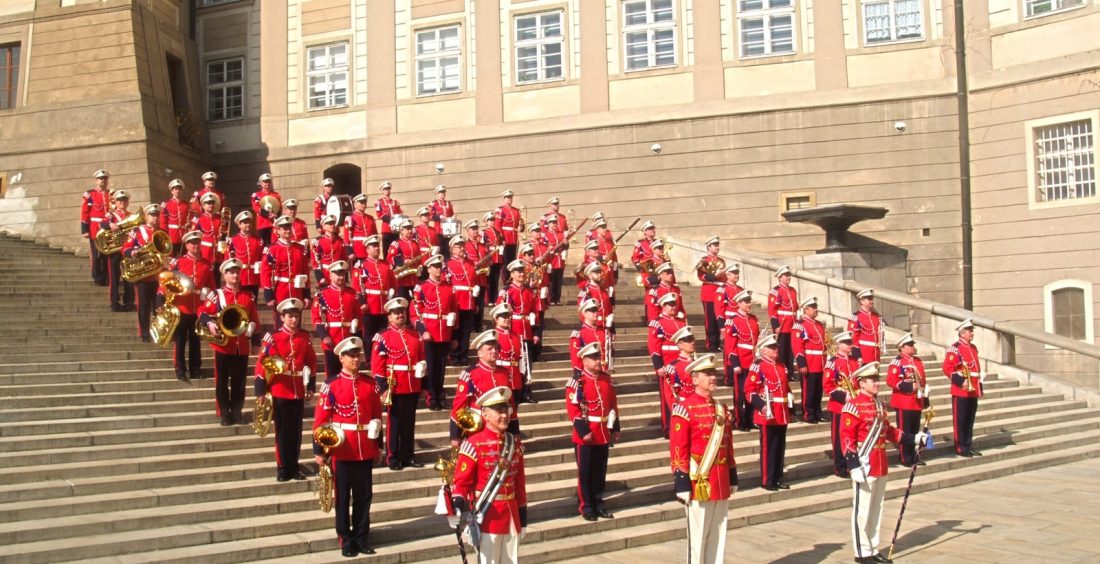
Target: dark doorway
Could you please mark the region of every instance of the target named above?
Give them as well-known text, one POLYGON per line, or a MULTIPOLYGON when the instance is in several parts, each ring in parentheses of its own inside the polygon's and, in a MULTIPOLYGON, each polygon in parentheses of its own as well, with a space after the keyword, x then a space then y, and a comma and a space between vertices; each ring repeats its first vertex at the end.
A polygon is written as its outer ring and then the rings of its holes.
POLYGON ((360 167, 349 163, 341 163, 328 168, 324 172, 323 178, 332 178, 335 184, 334 190, 333 194, 345 194, 354 197, 362 192, 362 172, 360 167))

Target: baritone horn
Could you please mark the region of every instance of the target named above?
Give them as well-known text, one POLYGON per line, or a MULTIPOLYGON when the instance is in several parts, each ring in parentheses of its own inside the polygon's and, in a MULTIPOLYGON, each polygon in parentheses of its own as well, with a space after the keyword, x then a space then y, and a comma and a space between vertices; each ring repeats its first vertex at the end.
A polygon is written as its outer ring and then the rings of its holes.
POLYGON ((329 461, 330 451, 344 443, 345 439, 344 431, 330 422, 317 427, 313 432, 314 439, 324 450, 324 459, 319 469, 318 478, 318 497, 321 510, 326 513, 331 511, 333 505, 334 485, 334 477, 329 461))
POLYGON ((124 280, 131 283, 152 277, 164 269, 166 259, 170 257, 173 249, 173 245, 170 237, 165 231, 156 230, 146 244, 135 250, 131 256, 121 259, 121 275, 124 280))
POLYGON ((97 233, 95 239, 95 244, 98 251, 103 254, 112 254, 120 252, 127 240, 131 231, 145 223, 145 218, 144 211, 140 209, 136 212, 116 224, 118 230, 106 229, 100 229, 97 233))
POLYGON ((246 333, 250 320, 247 310, 239 304, 230 304, 221 310, 214 321, 217 326, 218 331, 212 334, 205 324, 196 324, 195 333, 204 340, 218 346, 226 346, 231 338, 236 338, 246 333))
POLYGON ((478 431, 482 428, 484 423, 481 414, 468 407, 464 407, 457 415, 455 419, 456 424, 465 435, 469 435, 478 431))
POLYGON ((194 283, 189 277, 181 273, 167 270, 161 272, 158 276, 158 282, 163 291, 166 303, 157 309, 150 325, 150 335, 153 341, 162 346, 167 346, 178 326, 181 314, 178 307, 173 304, 176 297, 190 295, 194 290, 194 283))
MULTIPOLYGON (((261 438, 266 437, 270 432, 273 420, 273 395, 269 392, 256 398, 252 427, 257 436, 261 438)), ((260 364, 264 370, 263 378, 269 385, 276 375, 286 373, 289 364, 283 357, 276 355, 264 357, 260 364)))

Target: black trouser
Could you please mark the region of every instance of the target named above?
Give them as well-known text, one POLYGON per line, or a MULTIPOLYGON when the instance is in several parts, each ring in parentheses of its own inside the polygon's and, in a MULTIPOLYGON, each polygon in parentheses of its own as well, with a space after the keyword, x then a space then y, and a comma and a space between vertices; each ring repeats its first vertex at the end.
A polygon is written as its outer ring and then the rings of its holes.
POLYGON ((476 310, 459 310, 457 313, 457 325, 452 332, 452 342, 454 348, 450 356, 451 364, 465 366, 467 363, 471 335, 474 330, 476 310))
POLYGON ((445 399, 444 390, 444 379, 446 364, 446 358, 450 342, 444 342, 424 341, 426 368, 426 375, 424 385, 427 395, 426 399, 429 405, 442 405, 445 399))
POLYGON ((181 314, 178 325, 172 337, 174 344, 174 365, 176 377, 181 377, 187 372, 197 377, 201 369, 202 360, 201 355, 200 340, 195 331, 197 316, 193 314, 181 314), (185 363, 185 347, 187 350, 187 360, 185 363))
POLYGON ((299 458, 301 449, 304 399, 290 399, 275 397, 273 401, 273 425, 275 433, 275 448, 277 468, 277 477, 284 478, 291 478, 299 472, 299 458))
POLYGON ((791 332, 777 333, 778 356, 777 360, 786 368, 788 376, 788 380, 792 380, 797 377, 793 369, 793 350, 791 344, 791 332))
POLYGON ((506 269, 509 264, 516 259, 518 244, 505 244, 503 249, 502 258, 502 266, 505 266, 501 273, 501 284, 506 287, 510 282, 509 278, 510 274, 506 269))
POLYGON ((150 326, 151 314, 154 309, 158 284, 157 279, 154 277, 148 279, 139 281, 134 284, 136 296, 137 315, 140 337, 148 337, 150 333, 150 326))
POLYGON ((386 461, 388 465, 406 464, 414 460, 414 433, 417 403, 419 398, 419 394, 412 394, 392 394, 392 405, 388 410, 388 420, 386 426, 386 461))
POLYGON ((223 418, 230 417, 234 420, 239 420, 245 397, 245 382, 249 355, 233 355, 214 352, 214 363, 216 407, 216 413, 223 418))
MULTIPOLYGON (((733 424, 740 430, 748 430, 752 427, 753 421, 753 409, 744 394, 744 385, 748 377, 747 369, 742 369, 736 376, 731 375, 733 392, 733 424)), ((730 370, 732 373, 733 369, 731 366, 730 370)))
POLYGON ((978 404, 978 398, 956 397, 952 396, 954 445, 956 453, 961 454, 972 450, 973 436, 973 428, 975 423, 978 404))
POLYGON ((561 304, 562 289, 564 274, 564 267, 557 269, 551 269, 550 274, 550 301, 555 304, 561 304))
POLYGON ((830 423, 831 438, 834 467, 834 473, 838 476, 848 478, 849 474, 841 445, 840 436, 840 430, 841 414, 837 413, 833 413, 830 423))
POLYGON ((407 286, 399 285, 394 288, 394 297, 400 297, 407 300, 411 298, 412 291, 415 286, 407 286))
POLYGON ((184 249, 184 245, 181 243, 173 243, 172 256, 177 258, 180 257, 184 249))
POLYGON ((532 327, 533 336, 538 338, 537 344, 533 341, 529 344, 528 349, 531 362, 535 362, 540 360, 543 346, 543 338, 542 338, 544 330, 543 323, 543 314, 537 313, 539 324, 532 327))
POLYGON ((502 283, 501 276, 502 264, 491 264, 488 276, 488 300, 489 304, 495 304, 498 298, 500 288, 502 283))
POLYGON ((95 237, 89 236, 91 275, 93 282, 99 285, 106 285, 108 282, 108 272, 107 255, 101 254, 95 244, 95 237))
POLYGON ((122 257, 121 253, 115 253, 108 256, 108 282, 109 286, 108 293, 111 306, 116 306, 120 305, 120 294, 122 305, 131 306, 134 304, 134 293, 132 284, 126 281, 121 278, 121 263, 122 257))
POLYGON ((391 232, 387 233, 382 233, 382 243, 381 256, 384 257, 388 256, 388 249, 392 243, 398 239, 398 232, 391 232))
POLYGON ((721 350, 722 346, 719 321, 716 314, 715 302, 702 301, 704 316, 707 345, 707 349, 713 351, 721 350))
POLYGON ((605 490, 609 451, 609 445, 575 445, 575 458, 577 466, 579 508, 582 515, 591 515, 603 510, 603 495, 605 490))
POLYGON ((270 240, 271 242, 271 235, 274 227, 268 227, 266 228, 258 228, 257 233, 258 236, 263 243, 265 248, 270 240))
POLYGON ((437 244, 440 250, 440 254, 442 254, 445 260, 449 260, 451 255, 449 242, 451 238, 443 235, 437 235, 437 244))
MULTIPOLYGON (((913 435, 920 432, 921 416, 921 410, 909 410, 897 408, 896 410, 896 421, 897 427, 906 433, 913 435)), ((916 445, 908 445, 904 443, 899 443, 899 451, 902 464, 907 466, 911 466, 919 461, 917 453, 916 445)))
POLYGON ((375 335, 386 328, 388 322, 385 314, 368 314, 364 315, 362 322, 363 326, 363 340, 366 347, 370 347, 375 335))
POLYGON ((760 425, 760 456, 762 485, 766 487, 774 487, 782 480, 786 443, 787 425, 760 425))
MULTIPOLYGON (((259 289, 260 289, 258 285, 248 285, 246 286, 241 286, 242 290, 249 292, 253 296, 254 301, 258 301, 259 295, 259 289)), ((259 320, 251 320, 257 322, 257 325, 259 325, 259 320)))
POLYGON ((823 373, 819 372, 807 372, 807 374, 801 378, 802 382, 802 420, 808 422, 812 422, 821 419, 821 404, 823 389, 822 387, 823 373))
POLYGON ((324 349, 323 351, 324 355, 325 371, 327 377, 331 377, 340 373, 342 369, 342 366, 337 356, 332 349, 324 349))
POLYGON ((373 467, 373 459, 363 461, 338 461, 334 462, 335 518, 335 527, 342 547, 347 547, 349 542, 364 549, 367 545, 370 528, 370 510, 373 493, 372 473, 373 467))

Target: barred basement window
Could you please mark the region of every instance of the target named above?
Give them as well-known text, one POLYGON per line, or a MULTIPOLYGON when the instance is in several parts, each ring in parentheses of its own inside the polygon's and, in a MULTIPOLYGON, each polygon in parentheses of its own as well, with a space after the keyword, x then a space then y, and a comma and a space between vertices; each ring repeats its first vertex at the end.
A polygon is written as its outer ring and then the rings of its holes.
POLYGON ((1086 0, 1025 0, 1025 17, 1041 16, 1083 6, 1086 0))
POLYGON ((740 31, 741 57, 761 56, 794 53, 795 49, 793 33, 794 13, 794 0, 740 0, 738 4, 738 23, 740 31))
POLYGON ((562 47, 563 43, 562 24, 562 11, 546 12, 515 17, 515 43, 516 83, 528 83, 563 78, 563 66, 562 47))
POLYGON ((1043 202, 1096 197, 1096 168, 1092 120, 1085 119, 1035 128, 1034 133, 1036 185, 1036 201, 1043 202))
POLYGON ((623 3, 623 26, 626 67, 628 71, 676 65, 675 40, 676 25, 672 0, 628 0, 623 3))
POLYGON ((461 49, 459 26, 451 26, 419 31, 416 34, 417 95, 427 95, 460 91, 461 87, 460 59, 461 49))
POLYGON ((308 108, 315 109, 347 106, 348 69, 348 42, 342 42, 307 48, 308 108))
POLYGON ((863 2, 863 17, 865 44, 869 45, 919 39, 923 37, 922 0, 878 0, 863 2))
POLYGON ((243 72, 244 58, 237 58, 207 63, 207 113, 208 121, 222 121, 242 118, 244 94, 243 72))

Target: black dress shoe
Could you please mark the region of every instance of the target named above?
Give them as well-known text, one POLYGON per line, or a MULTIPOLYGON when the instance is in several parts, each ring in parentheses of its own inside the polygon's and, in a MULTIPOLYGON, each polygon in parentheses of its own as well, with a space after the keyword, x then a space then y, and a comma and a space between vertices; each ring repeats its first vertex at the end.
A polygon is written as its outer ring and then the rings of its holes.
POLYGON ((376 553, 376 552, 372 547, 368 546, 361 546, 357 548, 361 554, 372 555, 376 553))
POLYGON ((348 543, 348 545, 342 548, 341 554, 345 557, 353 557, 358 556, 359 552, 353 543, 348 543))
POLYGON ((880 553, 874 555, 870 561, 885 564, 892 564, 893 560, 880 553))
POLYGON ((110 307, 112 312, 125 312, 124 308, 120 305, 116 304, 112 304, 110 307))
POLYGON ((922 466, 920 467, 927 466, 927 463, 924 461, 922 460, 917 462, 916 466, 922 466))
POLYGON ((973 455, 972 451, 963 451, 961 452, 956 452, 957 456, 966 457, 972 457, 973 455))
POLYGON ((229 426, 233 424, 230 417, 228 416, 222 416, 220 421, 220 425, 223 426, 229 426))
POLYGON ((974 456, 982 456, 982 453, 979 451, 975 449, 971 448, 969 452, 974 456))
POLYGON ((584 520, 592 522, 594 522, 598 520, 597 514, 593 513, 587 513, 583 515, 584 520))
POLYGON ((856 563, 863 564, 871 564, 876 561, 870 556, 867 557, 857 557, 854 559, 856 563))
POLYGON ((299 481, 305 480, 307 479, 305 475, 301 472, 298 472, 292 476, 292 479, 299 481))
POLYGON ((791 486, 787 483, 783 482, 780 482, 775 485, 780 489, 785 490, 789 490, 791 486))
POLYGON ((425 465, 415 460, 411 460, 404 463, 403 466, 407 467, 418 468, 424 468, 425 465))
POLYGON ((778 491, 779 487, 776 485, 764 485, 763 488, 764 489, 768 491, 778 491))
POLYGON ((606 519, 613 519, 614 515, 611 513, 605 510, 601 509, 596 513, 598 517, 606 519))
POLYGON ((531 396, 527 396, 529 397, 524 398, 524 403, 534 404, 538 404, 540 402, 531 396))
POLYGON ((144 342, 151 342, 151 337, 148 335, 144 335, 142 336, 141 337, 141 341, 144 342))
POLYGON ((278 475, 276 479, 277 479, 278 482, 285 482, 289 480, 289 477, 288 477, 284 475, 278 475))
POLYGON ((398 463, 393 463, 388 465, 388 468, 392 471, 398 471, 402 469, 402 466, 398 463))

